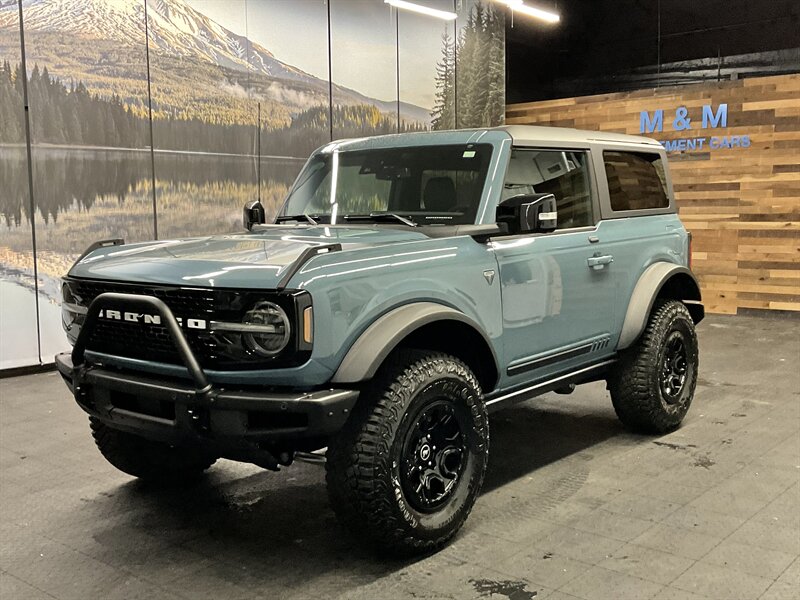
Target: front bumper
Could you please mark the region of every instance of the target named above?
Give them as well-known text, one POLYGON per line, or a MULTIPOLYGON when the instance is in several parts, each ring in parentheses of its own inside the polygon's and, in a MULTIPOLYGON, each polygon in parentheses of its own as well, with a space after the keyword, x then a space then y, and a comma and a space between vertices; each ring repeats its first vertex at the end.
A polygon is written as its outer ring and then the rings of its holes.
POLYGON ((124 294, 101 294, 91 304, 72 353, 59 354, 55 358, 56 366, 82 409, 109 426, 146 437, 171 443, 196 443, 213 450, 220 456, 243 459, 253 452, 277 448, 302 449, 313 446, 334 434, 343 426, 358 398, 358 390, 332 389, 304 392, 269 391, 251 388, 235 390, 213 385, 208 381, 169 308, 157 298, 124 294), (118 370, 86 362, 84 352, 100 311, 110 305, 155 311, 160 314, 186 366, 190 379, 167 379, 118 370))

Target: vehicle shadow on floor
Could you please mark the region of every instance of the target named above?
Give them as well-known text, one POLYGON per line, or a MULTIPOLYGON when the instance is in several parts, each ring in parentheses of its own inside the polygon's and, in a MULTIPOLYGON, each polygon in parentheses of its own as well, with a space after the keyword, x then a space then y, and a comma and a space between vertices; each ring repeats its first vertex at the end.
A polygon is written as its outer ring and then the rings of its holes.
MULTIPOLYGON (((324 483, 324 467, 319 464, 297 463, 279 473, 245 470, 224 462, 213 468, 205 479, 186 487, 158 488, 133 481, 118 488, 111 497, 97 497, 97 510, 104 515, 115 514, 95 528, 109 552, 131 552, 132 546, 144 548, 132 561, 146 578, 148 563, 160 560, 156 553, 145 551, 149 544, 135 542, 156 539, 187 560, 210 559, 214 566, 203 573, 211 586, 227 584, 257 588, 262 593, 308 582, 314 595, 326 598, 366 584, 412 563, 375 555, 355 541, 338 523, 328 503, 324 483)), ((491 420, 491 458, 483 492, 491 492, 522 476, 535 476, 536 470, 624 433, 618 422, 606 410, 588 414, 546 411, 528 403, 499 413, 491 420)))
POLYGON ((553 410, 547 407, 538 407, 535 401, 507 409, 493 415, 490 425, 490 458, 482 493, 488 493, 520 477, 533 474, 536 470, 618 436, 629 436, 611 411, 605 410, 583 414, 553 410))

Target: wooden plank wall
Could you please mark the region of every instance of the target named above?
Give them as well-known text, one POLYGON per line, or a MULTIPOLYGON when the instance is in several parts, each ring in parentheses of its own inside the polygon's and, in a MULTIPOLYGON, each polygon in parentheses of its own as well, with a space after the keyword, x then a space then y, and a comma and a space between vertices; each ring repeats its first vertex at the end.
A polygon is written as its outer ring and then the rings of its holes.
POLYGON ((662 141, 693 137, 750 136, 750 148, 712 149, 670 153, 670 166, 681 219, 694 236, 693 266, 703 289, 704 301, 709 312, 734 314, 742 308, 800 311, 800 73, 715 83, 507 105, 507 124, 541 124, 640 135, 640 111, 664 110, 664 131, 648 134, 662 141), (715 111, 720 103, 728 103, 727 128, 701 129, 702 105, 711 104, 715 111), (692 121, 692 130, 674 131, 672 125, 677 107, 685 106, 692 121))

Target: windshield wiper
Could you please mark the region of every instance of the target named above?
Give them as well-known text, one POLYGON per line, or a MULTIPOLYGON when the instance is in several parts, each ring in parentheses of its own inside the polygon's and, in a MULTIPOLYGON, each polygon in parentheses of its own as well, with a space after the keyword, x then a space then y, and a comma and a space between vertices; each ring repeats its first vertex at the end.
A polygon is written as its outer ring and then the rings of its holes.
POLYGON ((344 215, 342 220, 349 221, 356 221, 361 220, 368 221, 393 220, 411 227, 416 227, 419 225, 409 218, 404 217, 395 213, 385 212, 375 212, 367 214, 362 214, 344 215))
POLYGON ((280 215, 275 218, 275 223, 280 223, 288 221, 306 221, 312 225, 316 225, 318 224, 317 220, 306 214, 302 214, 298 215, 280 215))

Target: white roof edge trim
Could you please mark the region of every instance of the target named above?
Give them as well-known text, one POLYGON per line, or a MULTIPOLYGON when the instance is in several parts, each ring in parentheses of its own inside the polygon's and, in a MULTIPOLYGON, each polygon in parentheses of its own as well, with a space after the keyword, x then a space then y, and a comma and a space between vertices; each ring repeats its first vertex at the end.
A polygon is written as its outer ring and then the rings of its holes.
POLYGON ((625 141, 600 138, 590 138, 586 141, 605 144, 637 146, 638 145, 663 148, 663 145, 658 141, 648 138, 643 138, 639 141, 625 141))
POLYGON ((515 144, 526 144, 530 145, 554 143, 605 143, 624 144, 644 146, 662 146, 657 140, 642 136, 613 132, 606 132, 594 130, 581 130, 573 128, 538 125, 509 124, 494 128, 506 131, 513 139, 515 144))

